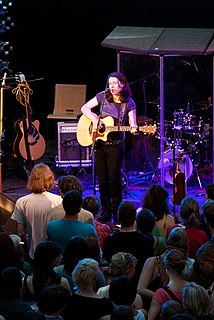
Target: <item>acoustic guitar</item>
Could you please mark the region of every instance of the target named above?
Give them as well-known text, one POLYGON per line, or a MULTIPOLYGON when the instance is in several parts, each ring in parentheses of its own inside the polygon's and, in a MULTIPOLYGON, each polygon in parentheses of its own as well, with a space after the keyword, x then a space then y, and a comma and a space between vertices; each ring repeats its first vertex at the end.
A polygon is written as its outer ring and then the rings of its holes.
POLYGON ((182 173, 179 167, 179 163, 181 160, 182 156, 183 155, 179 153, 176 161, 176 165, 175 174, 173 178, 173 190, 172 199, 172 203, 176 205, 180 205, 181 201, 186 197, 185 178, 185 173, 182 173))
POLYGON ((17 155, 22 157, 27 160, 36 160, 40 158, 44 153, 46 148, 46 144, 44 139, 40 132, 39 131, 39 127, 40 125, 38 120, 32 121, 28 106, 26 108, 26 117, 24 117, 21 121, 20 119, 15 122, 15 130, 17 131, 17 135, 14 144, 13 149, 14 147, 14 151, 17 155))
MULTIPOLYGON (((91 120, 84 115, 82 115, 79 120, 77 126, 77 140, 80 145, 84 146, 88 146, 92 144, 94 140, 100 139, 104 141, 107 141, 107 137, 109 132, 116 131, 131 131, 131 127, 129 126, 114 126, 114 119, 110 116, 107 117, 102 119, 104 126, 97 131, 95 127, 94 129, 91 120)), ((143 126, 138 126, 138 131, 141 132, 145 133, 154 134, 156 131, 156 126, 154 125, 145 125, 143 126)))

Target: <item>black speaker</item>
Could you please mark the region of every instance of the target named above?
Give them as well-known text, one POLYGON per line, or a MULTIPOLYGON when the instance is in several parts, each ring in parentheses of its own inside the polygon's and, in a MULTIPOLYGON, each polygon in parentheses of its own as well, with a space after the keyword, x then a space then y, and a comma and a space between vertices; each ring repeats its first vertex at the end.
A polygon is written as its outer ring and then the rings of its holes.
POLYGON ((91 165, 91 161, 89 158, 90 148, 88 147, 84 147, 79 144, 76 137, 77 127, 77 122, 58 122, 57 124, 58 136, 58 158, 56 162, 57 165, 61 167, 64 166, 72 165, 74 167, 83 166, 81 167, 89 166, 91 165))

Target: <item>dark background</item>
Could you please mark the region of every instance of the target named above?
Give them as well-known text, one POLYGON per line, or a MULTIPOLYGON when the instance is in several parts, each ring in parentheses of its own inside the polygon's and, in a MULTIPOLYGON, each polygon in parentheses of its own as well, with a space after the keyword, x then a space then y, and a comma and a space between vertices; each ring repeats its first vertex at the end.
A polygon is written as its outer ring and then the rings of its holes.
MULTIPOLYGON (((2 56, 2 60, 8 61, 10 68, 13 72, 21 72, 25 75, 28 82, 33 91, 30 102, 33 110, 34 117, 40 121, 40 130, 46 138, 47 132, 47 115, 53 111, 54 87, 55 83, 72 83, 87 84, 87 99, 93 97, 95 93, 105 88, 107 75, 116 69, 116 54, 114 50, 102 47, 101 43, 116 26, 168 27, 213 28, 214 21, 213 16, 214 9, 213 0, 198 1, 178 0, 171 1, 167 0, 134 0, 130 1, 124 0, 110 1, 94 0, 90 1, 84 0, 37 1, 33 0, 16 0, 9 11, 14 27, 7 31, 0 34, 0 41, 8 41, 13 48, 7 56, 2 56)), ((190 98, 193 109, 199 108, 195 102, 206 101, 212 94, 212 57, 186 57, 187 64, 176 58, 169 59, 166 65, 166 106, 169 110, 169 119, 175 109, 187 107, 187 103, 190 98)), ((149 106, 148 116, 154 119, 157 115, 156 102, 159 96, 159 86, 158 77, 150 79, 144 84, 138 80, 145 77, 154 72, 158 72, 158 63, 152 57, 149 61, 146 57, 132 57, 124 56, 123 60, 122 71, 127 75, 128 81, 133 82, 132 88, 137 106, 137 115, 144 115, 149 106), (144 100, 151 102, 145 105, 144 100)), ((12 94, 10 89, 5 93, 4 114, 4 125, 6 129, 5 134, 11 144, 13 139, 11 127, 20 116, 23 110, 12 94)))

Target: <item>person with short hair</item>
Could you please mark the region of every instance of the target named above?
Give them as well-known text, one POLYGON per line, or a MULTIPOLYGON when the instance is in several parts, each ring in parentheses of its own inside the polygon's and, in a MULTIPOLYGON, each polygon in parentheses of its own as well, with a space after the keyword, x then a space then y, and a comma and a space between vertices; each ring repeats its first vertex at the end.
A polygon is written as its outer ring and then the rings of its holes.
POLYGON ((73 318, 81 320, 89 319, 98 320, 103 316, 111 314, 114 308, 113 304, 109 298, 101 298, 93 289, 93 283, 97 276, 98 270, 99 269, 98 262, 93 259, 89 258, 84 259, 79 261, 72 273, 73 280, 78 288, 78 292, 72 295, 69 301, 62 314, 63 320, 69 320, 73 318))
POLYGON ((119 305, 121 306, 116 306, 112 313, 110 317, 110 320, 134 320, 134 315, 132 310, 131 307, 123 305, 119 305))
POLYGON ((15 204, 14 210, 11 216, 11 219, 17 221, 17 231, 18 235, 20 235, 22 239, 24 238, 28 245, 30 258, 33 259, 35 249, 39 243, 47 238, 46 228, 47 224, 47 217, 50 209, 61 204, 62 198, 58 195, 49 191, 55 188, 55 181, 54 174, 48 165, 41 163, 37 163, 33 168, 28 179, 27 185, 28 189, 31 193, 22 197, 18 199, 15 204))
POLYGON ((162 305, 160 315, 162 320, 170 320, 173 315, 180 313, 184 313, 184 309, 182 304, 181 303, 174 300, 168 300, 162 305))
MULTIPOLYGON (((83 189, 82 184, 79 178, 73 175, 68 175, 64 176, 61 176, 58 180, 58 187, 60 195, 63 198, 66 192, 70 190, 76 190, 80 192, 81 194, 83 193, 83 189)), ((49 222, 53 220, 58 220, 64 218, 65 214, 65 211, 62 203, 57 206, 51 209, 49 213, 47 218, 47 222, 49 222)), ((82 206, 78 214, 78 220, 82 222, 92 224, 94 227, 94 217, 90 210, 85 209, 84 210, 82 206)))
POLYGON ((82 193, 76 190, 70 190, 66 192, 63 198, 63 207, 65 211, 65 217, 59 220, 55 220, 51 221, 47 224, 47 235, 49 240, 54 241, 60 245, 62 250, 62 254, 63 254, 68 241, 71 237, 76 235, 81 236, 84 238, 89 237, 93 237, 97 238, 97 234, 95 228, 90 224, 81 222, 78 218, 78 214, 80 211, 82 203, 82 193))
POLYGON ((106 238, 103 243, 103 257, 109 264, 113 255, 118 252, 128 252, 134 255, 138 260, 136 268, 136 272, 134 276, 134 280, 137 285, 143 265, 147 258, 153 256, 153 240, 151 239, 149 240, 145 235, 140 233, 136 231, 136 209, 134 204, 130 201, 123 200, 119 206, 118 211, 118 218, 121 224, 119 231, 106 238))

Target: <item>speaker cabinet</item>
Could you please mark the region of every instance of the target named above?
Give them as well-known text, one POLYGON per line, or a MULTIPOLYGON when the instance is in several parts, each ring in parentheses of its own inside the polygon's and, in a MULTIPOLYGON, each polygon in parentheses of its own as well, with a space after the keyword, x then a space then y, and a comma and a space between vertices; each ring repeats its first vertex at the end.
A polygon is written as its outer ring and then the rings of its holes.
POLYGON ((58 122, 57 124, 58 136, 58 158, 56 162, 56 165, 60 167, 65 167, 70 165, 74 167, 80 167, 78 166, 86 167, 91 166, 91 161, 89 158, 90 148, 88 147, 84 147, 79 144, 76 137, 77 127, 77 122, 58 122))

